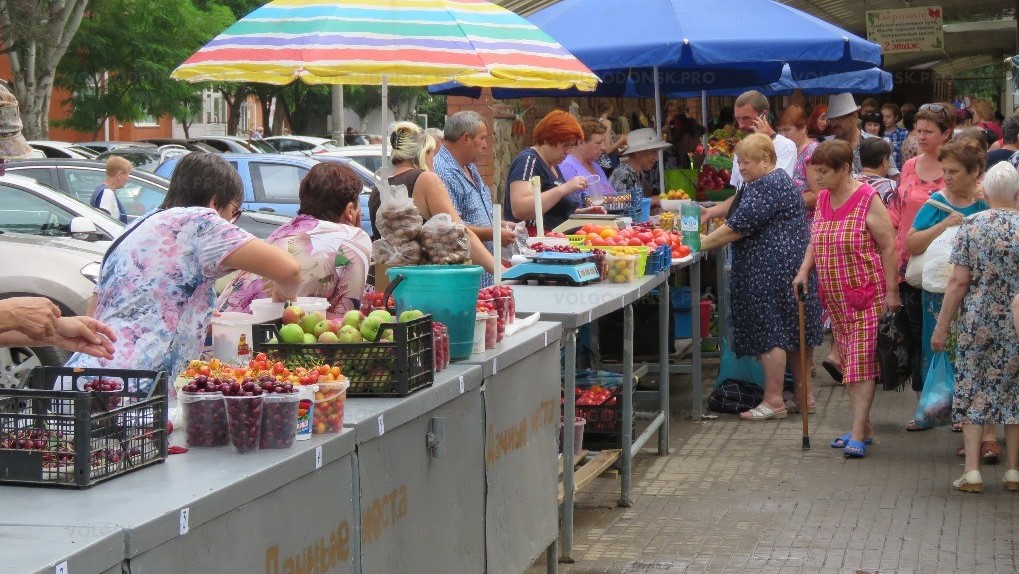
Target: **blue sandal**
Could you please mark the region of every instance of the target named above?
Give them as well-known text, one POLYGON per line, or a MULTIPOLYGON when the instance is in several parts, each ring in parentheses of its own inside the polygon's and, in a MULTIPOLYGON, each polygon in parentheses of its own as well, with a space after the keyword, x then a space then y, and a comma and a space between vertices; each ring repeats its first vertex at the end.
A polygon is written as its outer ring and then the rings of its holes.
MULTIPOLYGON (((848 442, 851 438, 851 432, 847 432, 833 440, 830 446, 833 448, 844 448, 848 442)), ((866 446, 870 446, 873 442, 873 437, 864 440, 863 442, 866 446)))
POLYGON ((843 450, 846 458, 863 458, 866 454, 866 442, 856 441, 849 438, 843 450))

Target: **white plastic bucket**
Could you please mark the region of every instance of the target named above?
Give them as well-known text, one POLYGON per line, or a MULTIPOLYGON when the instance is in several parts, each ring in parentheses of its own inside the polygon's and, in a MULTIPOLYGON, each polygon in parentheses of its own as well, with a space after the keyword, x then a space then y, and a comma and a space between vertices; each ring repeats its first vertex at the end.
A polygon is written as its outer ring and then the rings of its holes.
POLYGON ((250 308, 255 321, 259 323, 274 321, 281 318, 283 313, 283 303, 274 301, 270 298, 265 298, 261 299, 256 299, 251 302, 250 308))
POLYGON ((327 299, 319 297, 298 297, 294 304, 300 307, 306 313, 320 312, 324 315, 329 308, 330 305, 327 299))
POLYGON ((246 364, 251 357, 252 342, 252 325, 258 322, 253 315, 244 313, 230 312, 225 312, 212 318, 212 349, 213 355, 225 363, 233 365, 246 364), (241 351, 246 351, 242 357, 241 351))

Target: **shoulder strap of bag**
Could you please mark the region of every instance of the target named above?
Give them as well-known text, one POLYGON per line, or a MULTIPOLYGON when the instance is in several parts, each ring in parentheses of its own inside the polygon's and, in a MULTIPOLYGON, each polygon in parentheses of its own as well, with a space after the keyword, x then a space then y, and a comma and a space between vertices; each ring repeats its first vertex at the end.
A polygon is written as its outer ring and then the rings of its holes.
POLYGON ((145 220, 154 215, 162 211, 164 209, 158 209, 145 216, 129 229, 125 231, 122 235, 115 239, 105 254, 102 261, 101 267, 104 266, 106 261, 110 255, 122 242, 125 238, 140 227, 145 220))
POLYGON ((949 205, 936 200, 932 198, 930 198, 924 202, 924 205, 930 205, 938 209, 947 213, 961 213, 960 211, 949 205))

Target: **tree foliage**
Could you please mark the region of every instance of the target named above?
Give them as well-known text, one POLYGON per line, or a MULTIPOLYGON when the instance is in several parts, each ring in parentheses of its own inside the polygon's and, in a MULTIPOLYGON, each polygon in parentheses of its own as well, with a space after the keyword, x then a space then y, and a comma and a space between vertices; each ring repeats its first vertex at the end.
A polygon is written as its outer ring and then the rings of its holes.
POLYGON ((157 117, 168 115, 187 121, 201 109, 200 94, 205 85, 177 81, 170 78, 171 71, 235 19, 228 7, 210 4, 204 10, 196 7, 192 0, 93 0, 88 17, 83 20, 79 32, 58 68, 57 83, 72 94, 67 102, 73 113, 58 125, 96 134, 107 118, 114 117, 122 121, 133 121, 146 116, 157 117))
POLYGON ((48 133, 47 120, 56 69, 78 30, 88 0, 0 0, 0 52, 8 54, 12 73, 13 92, 18 99, 23 123, 23 132, 30 139, 47 139, 48 133))

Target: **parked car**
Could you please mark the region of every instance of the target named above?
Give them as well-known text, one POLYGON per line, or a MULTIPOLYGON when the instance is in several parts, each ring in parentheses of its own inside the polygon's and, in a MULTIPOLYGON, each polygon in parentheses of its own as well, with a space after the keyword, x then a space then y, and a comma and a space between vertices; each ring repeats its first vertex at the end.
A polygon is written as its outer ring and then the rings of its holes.
POLYGON ((219 152, 242 153, 277 153, 275 149, 270 145, 261 140, 248 140, 244 138, 233 136, 204 136, 200 137, 192 138, 189 141, 206 145, 215 149, 219 152))
POLYGON ((128 160, 136 168, 143 171, 154 173, 159 166, 172 157, 180 157, 192 152, 182 147, 173 145, 167 145, 156 148, 133 149, 125 148, 115 149, 101 153, 94 159, 105 162, 110 156, 118 156, 128 160))
POLYGON ((272 146, 277 152, 292 155, 312 155, 331 151, 335 151, 342 148, 338 143, 330 139, 317 137, 289 135, 290 136, 273 136, 265 138, 262 141, 272 146))
MULTIPOLYGON (((361 209, 362 229, 371 234, 368 205, 369 194, 376 181, 375 175, 350 158, 317 156, 294 156, 282 154, 241 154, 227 153, 222 156, 238 170, 244 186, 244 199, 242 208, 253 211, 296 215, 299 207, 299 188, 301 180, 314 165, 323 161, 343 163, 351 168, 361 178, 363 185, 359 200, 361 209)), ((180 158, 171 158, 157 169, 157 175, 170 178, 180 158)))
POLYGON ((54 158, 89 159, 95 158, 98 153, 86 147, 74 143, 59 141, 41 140, 27 142, 31 147, 44 153, 45 157, 54 158))
MULTIPOLYGON (((103 256, 115 238, 122 233, 124 225, 103 213, 29 178, 8 173, 0 179, 0 259, 8 263, 0 267, 0 299, 21 296, 35 296, 46 297, 55 303, 65 315, 85 314, 98 276, 103 256)), ((32 367, 62 365, 69 357, 69 352, 51 347, 0 348, 0 386, 12 384, 10 377, 23 383, 32 367)))
POLYGON ((183 148, 189 151, 197 151, 217 153, 217 149, 199 142, 194 142, 186 139, 164 138, 146 138, 146 139, 137 140, 144 143, 150 143, 162 148, 165 146, 175 146, 183 148))
MULTIPOLYGON (((83 203, 88 204, 94 191, 105 180, 105 165, 99 161, 50 159, 46 160, 22 160, 9 162, 6 169, 10 173, 29 177, 58 190, 83 203)), ((126 185, 115 193, 125 207, 130 221, 156 208, 163 203, 169 184, 168 180, 157 175, 133 169, 126 185)), ((281 225, 289 221, 290 217, 276 214, 244 211, 237 222, 238 226, 263 239, 281 225)))
POLYGON ((91 141, 89 142, 80 142, 77 145, 87 148, 93 151, 97 154, 116 149, 133 148, 149 148, 154 149, 158 147, 153 144, 131 141, 91 141))
POLYGON ((382 148, 381 144, 370 144, 368 145, 362 145, 344 146, 337 149, 322 153, 317 155, 348 157, 365 167, 372 173, 377 173, 382 165, 382 148))

